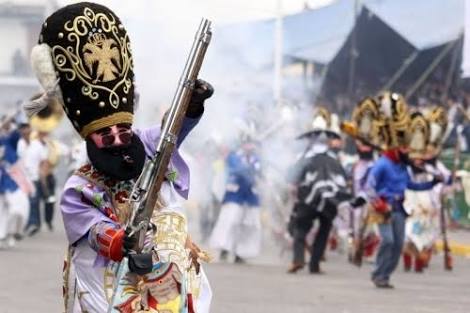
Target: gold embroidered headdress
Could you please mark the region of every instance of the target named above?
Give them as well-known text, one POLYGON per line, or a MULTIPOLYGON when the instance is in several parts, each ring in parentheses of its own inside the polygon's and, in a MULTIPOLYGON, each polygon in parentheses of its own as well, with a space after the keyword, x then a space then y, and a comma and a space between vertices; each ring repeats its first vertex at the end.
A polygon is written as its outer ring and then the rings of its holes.
POLYGON ((430 135, 428 149, 428 153, 430 157, 435 157, 440 153, 442 146, 444 140, 447 132, 448 118, 447 114, 443 107, 435 107, 428 110, 424 110, 424 114, 427 120, 430 125, 430 135))
POLYGON ((134 90, 133 81, 134 76, 132 56, 128 34, 118 17, 110 10, 104 6, 92 3, 83 2, 63 7, 47 18, 42 27, 39 39, 38 45, 33 48, 31 56, 32 66, 43 88, 59 100, 73 125, 83 138, 97 130, 120 123, 133 123, 134 90))
POLYGON ((384 124, 380 114, 378 105, 376 101, 372 98, 368 97, 358 103, 357 107, 353 111, 352 118, 352 122, 354 126, 357 130, 357 135, 367 141, 377 146, 381 146, 382 142, 380 133, 384 124))
POLYGON ((383 144, 388 150, 402 146, 407 146, 409 137, 408 134, 410 118, 407 105, 403 97, 397 93, 385 92, 378 96, 378 104, 381 117, 380 119, 384 124, 380 132, 383 144))
POLYGON ((413 112, 410 116, 410 120, 408 133, 408 137, 409 157, 413 159, 422 159, 426 158, 427 151, 430 135, 430 129, 429 124, 424 115, 420 112, 413 112))

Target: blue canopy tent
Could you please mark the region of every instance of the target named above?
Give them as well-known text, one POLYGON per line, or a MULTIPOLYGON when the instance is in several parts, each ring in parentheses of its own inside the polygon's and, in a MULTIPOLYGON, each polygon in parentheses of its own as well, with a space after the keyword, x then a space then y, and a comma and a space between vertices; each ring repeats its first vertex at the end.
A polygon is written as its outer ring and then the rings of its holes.
MULTIPOLYGON (((461 49, 461 34, 463 27, 463 0, 444 1, 434 0, 415 0, 411 1, 401 0, 387 1, 371 0, 365 2, 353 29, 341 49, 329 65, 321 92, 321 98, 331 105, 344 112, 342 105, 350 106, 361 98, 378 92, 383 89, 392 89, 402 93, 413 102, 417 100, 413 97, 429 80, 442 85, 448 85, 456 78, 461 49), (338 103, 337 99, 347 97, 349 101, 338 103), (351 63, 354 63, 354 71, 351 75, 351 63)), ((441 90, 434 101, 440 101, 445 90, 441 90)))
MULTIPOLYGON (((337 0, 331 5, 315 10, 306 10, 297 14, 286 16, 283 20, 283 52, 286 62, 303 62, 316 64, 320 68, 326 69, 323 83, 322 94, 325 99, 332 100, 333 94, 346 95, 349 89, 359 90, 359 94, 376 92, 386 86, 406 93, 405 86, 413 85, 441 54, 445 49, 450 50, 448 44, 458 39, 463 29, 464 17, 464 0, 361 0, 360 14, 355 24, 354 0, 337 0), (356 36, 356 57, 354 64, 353 83, 349 82, 350 78, 352 34, 356 36)), ((271 68, 273 63, 275 19, 232 25, 219 29, 217 44, 219 51, 223 51, 225 57, 234 56, 241 65, 258 70, 271 68)), ((453 53, 447 52, 435 68, 450 67, 453 53)))
MULTIPOLYGON (((350 0, 339 0, 333 4, 317 10, 306 10, 296 14, 285 16, 283 20, 283 53, 286 58, 292 58, 320 64, 328 64, 334 57, 344 43, 354 24, 354 3, 350 0)), ((227 56, 237 57, 244 65, 254 68, 260 69, 272 66, 273 62, 275 41, 275 19, 265 20, 227 25, 217 30, 217 40, 213 42, 219 52, 223 52, 227 56)))

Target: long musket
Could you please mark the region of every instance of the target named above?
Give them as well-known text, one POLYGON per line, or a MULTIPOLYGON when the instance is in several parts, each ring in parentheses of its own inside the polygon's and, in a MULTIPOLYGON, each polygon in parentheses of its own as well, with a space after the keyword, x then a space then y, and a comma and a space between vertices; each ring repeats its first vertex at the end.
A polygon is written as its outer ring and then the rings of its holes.
POLYGON ((359 232, 356 239, 355 237, 353 240, 353 245, 354 249, 352 254, 351 259, 352 264, 357 265, 355 266, 361 267, 363 262, 363 258, 365 245, 364 238, 368 224, 367 225, 369 218, 369 212, 370 208, 366 206, 366 212, 362 219, 362 223, 360 229, 359 227, 359 232))
POLYGON ((159 191, 163 183, 170 159, 175 147, 179 133, 181 129, 186 110, 189 104, 192 92, 208 47, 212 36, 211 29, 211 21, 203 18, 200 24, 187 60, 170 108, 166 119, 163 125, 161 135, 156 146, 156 151, 152 159, 147 162, 133 189, 130 200, 130 204, 132 209, 132 214, 125 231, 131 235, 135 235, 138 239, 138 243, 134 250, 138 253, 143 250, 145 234, 148 228, 158 197, 159 191))
MULTIPOLYGON (((443 245, 444 259, 444 269, 450 271, 453 269, 453 264, 451 252, 448 241, 447 230, 447 221, 446 214, 447 208, 445 202, 449 203, 449 201, 444 201, 445 197, 442 193, 441 200, 440 220, 441 228, 441 233, 443 245)), ((460 160, 460 152, 461 152, 459 139, 457 135, 457 137, 454 154, 454 159, 451 180, 452 178, 452 198, 455 199, 455 194, 456 174, 459 166, 460 160)))

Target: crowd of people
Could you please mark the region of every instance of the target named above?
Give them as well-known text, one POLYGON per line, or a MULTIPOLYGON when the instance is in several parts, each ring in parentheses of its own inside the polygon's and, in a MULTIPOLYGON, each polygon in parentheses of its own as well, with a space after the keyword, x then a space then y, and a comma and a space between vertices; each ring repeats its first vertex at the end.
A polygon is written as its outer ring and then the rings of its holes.
MULTIPOLYGON (((76 142, 66 145, 52 136, 61 119, 53 116, 49 112, 43 116, 30 119, 20 110, 14 113, 2 116, 0 140, 1 149, 0 178, 0 190, 2 201, 0 236, 0 249, 13 248, 18 241, 34 236, 42 230, 46 229, 51 232, 54 230, 54 223, 55 209, 57 202, 57 174, 58 168, 68 168, 69 172, 73 171, 87 159, 83 144, 76 142)), ((26 102, 35 101, 29 98, 26 102)), ((50 102, 51 106, 58 105, 50 102)))
POLYGON ((17 241, 21 240, 26 236, 33 236, 40 231, 41 225, 45 225, 49 231, 53 231, 53 226, 55 199, 55 183, 54 168, 58 159, 53 155, 58 153, 55 141, 50 138, 48 130, 40 127, 33 129, 23 114, 17 113, 11 116, 4 116, 2 123, 1 146, 2 150, 1 163, 1 192, 3 201, 0 234, 0 248, 12 248, 17 241))
MULTIPOLYGON (((371 97, 359 102, 352 114, 351 121, 339 122, 338 116, 321 107, 316 108, 312 118, 311 129, 297 138, 305 141, 305 147, 291 167, 290 174, 285 177, 284 188, 289 195, 280 205, 289 206, 290 216, 286 220, 284 237, 288 238, 293 255, 292 262, 287 271, 292 274, 301 270, 307 265, 311 274, 323 273, 320 265, 325 256, 327 246, 346 246, 349 261, 360 266, 364 258, 376 264, 370 277, 377 288, 393 288, 390 278, 402 258, 405 271, 424 272, 434 252, 437 239, 441 238, 442 227, 446 227, 444 205, 445 196, 452 191, 452 176, 450 171, 439 159, 449 122, 446 111, 443 107, 434 106, 418 109, 408 107, 402 96, 395 93, 386 92, 377 97, 371 97), (346 136, 354 138, 356 149, 355 156, 347 155, 341 150, 346 136), (310 255, 309 261, 304 260, 310 255)), ((225 167, 228 177, 225 193, 221 199, 221 210, 209 241, 211 248, 220 250, 220 260, 226 261, 228 255, 233 254, 235 263, 242 263, 260 254, 260 211, 265 204, 260 202, 259 186, 262 179, 263 162, 259 155, 263 142, 242 134, 236 149, 226 155, 225 167)), ((445 265, 448 270, 453 266, 449 255, 445 265)))

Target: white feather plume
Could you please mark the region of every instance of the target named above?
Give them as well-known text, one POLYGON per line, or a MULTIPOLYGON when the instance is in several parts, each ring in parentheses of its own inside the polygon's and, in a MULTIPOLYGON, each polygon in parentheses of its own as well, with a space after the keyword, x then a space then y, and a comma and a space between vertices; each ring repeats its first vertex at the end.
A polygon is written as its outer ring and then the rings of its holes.
POLYGON ((337 114, 333 113, 331 115, 331 120, 330 131, 338 135, 341 135, 340 124, 339 118, 337 114))
POLYGON ((30 117, 36 114, 45 108, 51 100, 55 98, 61 103, 63 103, 62 94, 58 84, 59 80, 56 73, 52 59, 51 48, 46 44, 39 44, 32 48, 30 60, 32 68, 34 72, 45 92, 37 99, 25 101, 23 104, 23 108, 26 114, 30 117))
POLYGON ((40 44, 35 46, 32 50, 30 59, 32 68, 35 74, 44 90, 49 90, 55 85, 58 78, 55 71, 54 65, 52 59, 51 48, 46 44, 40 44))
POLYGON ((439 144, 438 140, 442 139, 443 135, 443 130, 441 126, 436 123, 431 123, 430 126, 430 142, 434 144, 439 144))
POLYGON ((28 117, 31 117, 38 113, 47 107, 52 100, 59 98, 59 93, 60 91, 58 85, 59 80, 57 80, 53 86, 49 89, 44 92, 40 97, 23 102, 23 109, 28 117))
POLYGON ((390 97, 386 96, 382 99, 381 103, 381 107, 382 111, 383 112, 385 116, 390 117, 388 118, 392 117, 392 102, 390 97))

